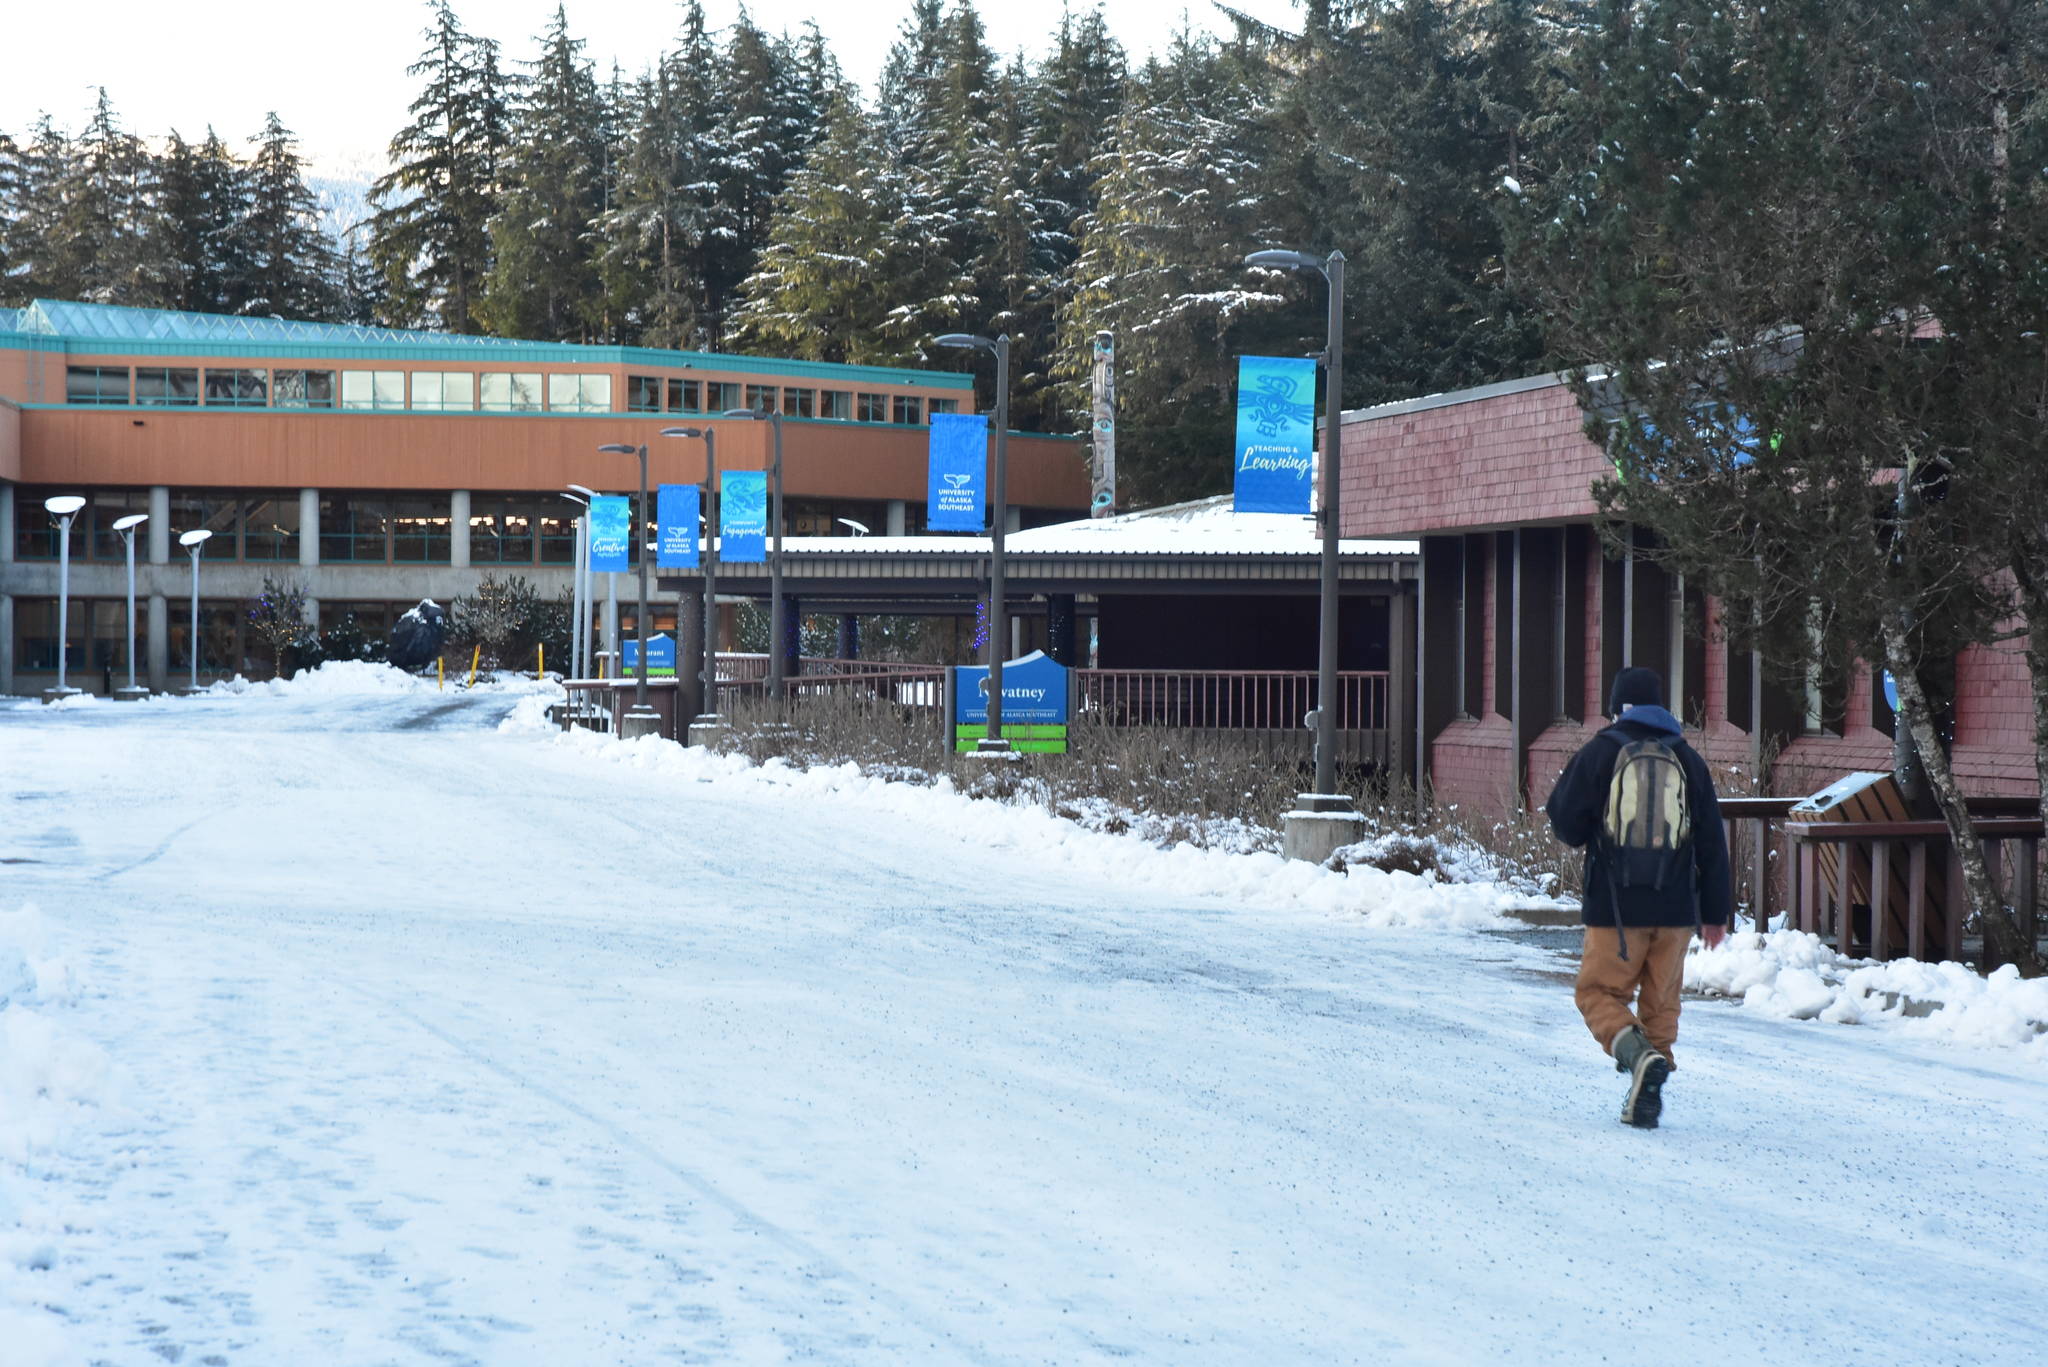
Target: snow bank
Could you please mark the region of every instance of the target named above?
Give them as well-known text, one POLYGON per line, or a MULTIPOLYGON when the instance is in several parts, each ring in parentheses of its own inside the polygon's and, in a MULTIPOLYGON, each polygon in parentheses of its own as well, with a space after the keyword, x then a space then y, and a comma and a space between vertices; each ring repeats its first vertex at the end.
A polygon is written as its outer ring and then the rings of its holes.
POLYGON ((853 763, 798 769, 777 758, 757 766, 743 756, 721 754, 652 737, 621 742, 580 729, 560 734, 555 742, 615 762, 695 781, 782 792, 800 800, 858 807, 881 817, 947 831, 964 841, 1015 851, 1114 885, 1169 887, 1184 895, 1217 897, 1242 906, 1359 916, 1374 926, 1502 928, 1517 926, 1506 912, 1530 904, 1526 894, 1493 882, 1448 883, 1433 876, 1361 866, 1343 872, 1263 852, 1235 852, 1181 844, 1163 849, 1133 834, 1109 834, 1057 816, 1033 803, 970 798, 943 775, 927 786, 896 782, 864 774, 853 763))
POLYGON ((2048 1060, 2048 980, 2023 980, 2011 966, 1982 977, 1963 964, 1900 960, 1886 963, 1842 957, 1813 934, 1781 929, 1766 935, 1750 932, 1731 935, 1714 951, 1696 947, 1686 963, 1685 986, 1700 992, 1740 998, 1745 1008, 1784 1018, 1848 1024, 1881 1022, 1904 1033, 1947 1043, 2024 1048, 2048 1060))
POLYGON ((73 1002, 76 979, 70 961, 49 951, 46 923, 32 905, 0 914, 0 1339, 9 1367, 69 1367, 84 1361, 70 1346, 61 1323, 40 1307, 42 1274, 56 1267, 61 1223, 40 1211, 32 1201, 39 1184, 29 1180, 39 1158, 59 1148, 79 1126, 104 1119, 113 1106, 114 1091, 109 1060, 94 1044, 67 1035, 49 1013, 73 1002))
MULTIPOLYGON (((313 669, 301 671, 290 678, 253 681, 239 675, 229 680, 217 682, 204 691, 215 696, 265 695, 298 697, 378 694, 395 695, 433 692, 442 687, 432 675, 417 675, 387 664, 361 661, 329 661, 313 669)), ((494 670, 480 675, 472 691, 514 694, 558 689, 558 685, 534 679, 530 674, 494 670)), ((446 688, 461 688, 467 676, 467 670, 449 670, 446 688)))

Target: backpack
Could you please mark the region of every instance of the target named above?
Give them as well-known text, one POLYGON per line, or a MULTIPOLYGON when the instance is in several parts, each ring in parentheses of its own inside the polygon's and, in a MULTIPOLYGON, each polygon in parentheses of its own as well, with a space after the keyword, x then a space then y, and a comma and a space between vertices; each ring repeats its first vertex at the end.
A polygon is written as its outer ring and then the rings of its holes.
POLYGON ((1662 891, 1674 872, 1690 866, 1690 805, 1684 764, 1670 741, 1655 737, 1623 742, 1612 767, 1600 830, 1611 887, 1649 887, 1662 891))

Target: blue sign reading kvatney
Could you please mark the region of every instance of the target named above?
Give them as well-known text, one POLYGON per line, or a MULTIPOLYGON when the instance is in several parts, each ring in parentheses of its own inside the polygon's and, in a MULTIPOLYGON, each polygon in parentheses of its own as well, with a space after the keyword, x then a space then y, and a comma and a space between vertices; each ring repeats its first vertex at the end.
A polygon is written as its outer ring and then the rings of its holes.
POLYGON ((767 503, 767 474, 759 471, 728 471, 722 475, 719 503, 720 527, 719 559, 731 563, 760 563, 766 560, 767 503))
POLYGON ((596 496, 589 503, 590 524, 589 567, 592 572, 623 572, 629 568, 628 555, 631 516, 629 508, 630 500, 624 496, 596 496))
POLYGON ((987 462, 988 427, 985 414, 933 414, 930 420, 926 527, 930 530, 980 532, 988 530, 984 509, 984 478, 987 462))
POLYGON ((1234 512, 1310 514, 1313 468, 1315 377, 1316 363, 1313 359, 1242 356, 1240 360, 1236 431, 1234 512))
MULTIPOLYGON (((1006 734, 1012 725, 1065 725, 1069 719, 1068 670, 1038 650, 1020 659, 1005 662, 1003 672, 1003 721, 1006 734)), ((985 667, 955 667, 955 725, 986 725, 988 721, 988 700, 989 670, 985 667)))
POLYGON ((661 484, 658 489, 657 506, 657 568, 693 567, 699 564, 698 530, 700 511, 700 488, 695 485, 661 484))

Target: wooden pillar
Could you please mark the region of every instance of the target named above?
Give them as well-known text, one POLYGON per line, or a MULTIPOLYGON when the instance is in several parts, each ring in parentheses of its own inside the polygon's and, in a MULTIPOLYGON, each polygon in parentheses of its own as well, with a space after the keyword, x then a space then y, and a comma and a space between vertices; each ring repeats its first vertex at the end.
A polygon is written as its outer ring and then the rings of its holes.
POLYGON ((1417 604, 1415 595, 1400 591, 1388 599, 1388 697, 1385 723, 1388 741, 1388 772, 1419 788, 1420 778, 1415 762, 1420 735, 1414 721, 1413 700, 1417 671, 1414 622, 1417 604))

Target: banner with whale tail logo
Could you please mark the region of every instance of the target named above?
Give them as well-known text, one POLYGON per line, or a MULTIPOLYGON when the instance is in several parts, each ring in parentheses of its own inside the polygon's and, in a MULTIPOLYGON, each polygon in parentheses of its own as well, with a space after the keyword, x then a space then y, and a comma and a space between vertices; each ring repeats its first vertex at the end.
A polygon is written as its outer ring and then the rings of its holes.
POLYGON ((1312 358, 1240 357, 1237 407, 1234 498, 1234 511, 1308 515, 1312 510, 1316 377, 1317 362, 1312 358))
POLYGON ((926 528, 935 531, 985 532, 988 526, 984 508, 984 491, 988 452, 988 418, 979 414, 933 414, 930 420, 926 528))
POLYGON ((726 471, 721 474, 719 509, 720 531, 719 558, 730 563, 763 563, 766 558, 766 540, 768 524, 768 500, 767 473, 759 471, 726 471))

